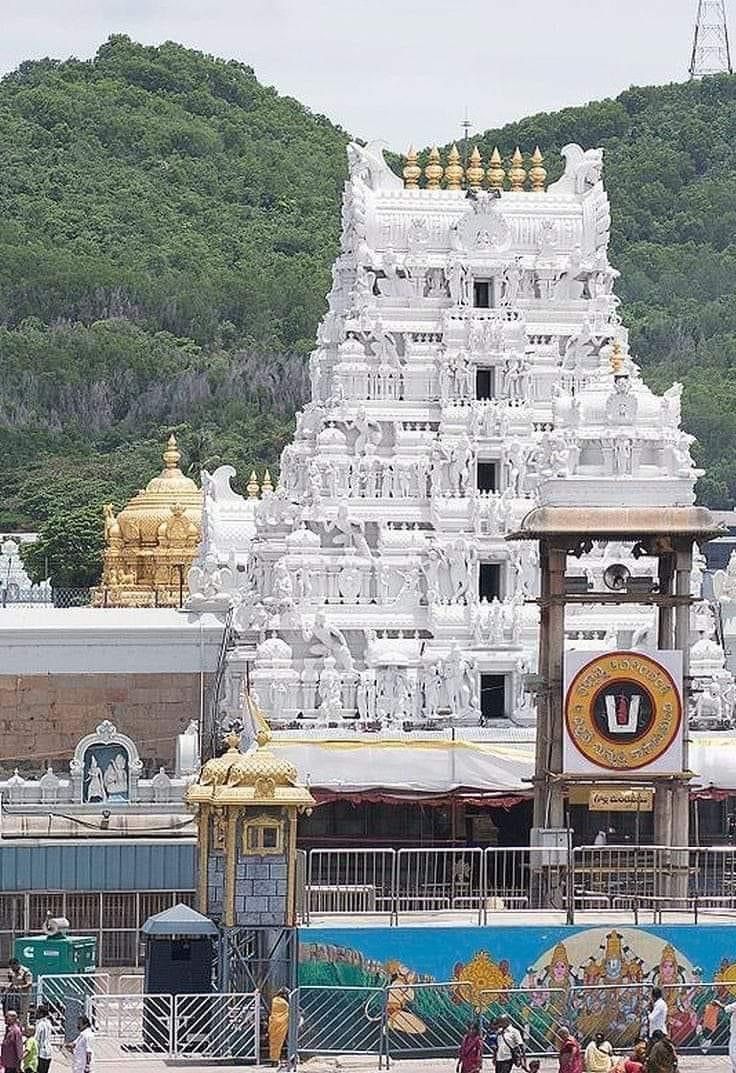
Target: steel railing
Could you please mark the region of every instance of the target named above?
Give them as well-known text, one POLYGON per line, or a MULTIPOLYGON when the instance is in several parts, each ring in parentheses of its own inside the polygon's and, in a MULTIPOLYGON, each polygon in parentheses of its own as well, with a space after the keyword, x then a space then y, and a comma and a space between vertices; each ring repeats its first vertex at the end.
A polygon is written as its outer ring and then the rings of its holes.
MULTIPOLYGON (((633 971, 621 964, 621 982, 580 985, 567 973, 555 988, 541 982, 528 987, 514 987, 510 978, 491 988, 463 979, 446 982, 423 982, 405 968, 383 987, 300 986, 291 992, 292 1030, 289 1046, 290 1060, 318 1055, 361 1054, 378 1056, 380 1068, 383 1058, 435 1058, 454 1056, 471 1021, 479 1020, 486 1049, 490 1048, 498 1019, 506 1015, 519 1032, 527 1055, 540 1057, 558 1054, 560 1024, 566 1024, 583 1045, 601 1030, 620 1056, 630 1051, 639 1037, 645 1035, 651 983, 627 982, 624 972, 633 971)), ((730 1019, 717 1005, 730 994, 727 983, 667 983, 659 979, 668 1008, 667 1032, 680 1053, 723 1053, 728 1045, 730 1019)))
POLYGON ((483 924, 492 912, 554 910, 565 913, 571 923, 576 911, 631 911, 637 921, 640 913, 651 913, 661 920, 667 913, 685 913, 695 918, 702 912, 732 912, 736 907, 736 848, 594 846, 574 848, 544 848, 532 847, 371 849, 365 847, 313 850, 307 854, 303 918, 308 921, 318 916, 350 916, 383 915, 393 922, 411 914, 463 911, 483 924))

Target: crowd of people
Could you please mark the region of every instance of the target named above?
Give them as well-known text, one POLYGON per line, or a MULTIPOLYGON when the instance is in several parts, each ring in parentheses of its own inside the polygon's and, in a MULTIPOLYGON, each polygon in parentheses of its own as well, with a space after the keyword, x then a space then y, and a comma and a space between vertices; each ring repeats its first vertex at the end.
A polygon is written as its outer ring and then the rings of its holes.
MULTIPOLYGON (((13 1009, 7 1009, 4 1016, 5 1030, 0 1047, 0 1067, 3 1073, 49 1073, 53 1057, 52 1042, 52 1028, 49 1008, 42 1004, 35 1008, 35 1020, 22 1026, 17 1011, 13 1009)), ((90 1020, 85 1016, 80 1016, 77 1024, 78 1034, 73 1043, 67 1044, 71 1054, 71 1073, 92 1073, 93 1035, 90 1020)))
MULTIPOLYGON (((678 1059, 675 1047, 667 1033, 668 1006, 660 988, 653 988, 648 1006, 644 1036, 637 1041, 628 1055, 617 1056, 612 1045, 603 1032, 599 1032, 584 1046, 567 1026, 560 1026, 557 1031, 558 1047, 557 1061, 558 1073, 677 1073, 678 1059)), ((458 1053, 457 1073, 481 1073, 485 1053, 490 1053, 496 1073, 511 1073, 514 1069, 538 1073, 540 1060, 528 1058, 522 1034, 511 1022, 509 1016, 504 1015, 491 1023, 484 1039, 479 1021, 472 1023, 465 1034, 458 1053)), ((734 1073, 736 1073, 736 1003, 726 1005, 716 1002, 731 1018, 731 1040, 729 1049, 734 1073)))
MULTIPOLYGON (((6 980, 2 988, 2 1009, 5 1027, 0 1046, 0 1068, 3 1073, 49 1073, 53 1057, 51 1013, 49 1007, 43 1003, 33 1008, 31 1004, 33 979, 31 972, 16 959, 11 959, 8 965, 6 980)), ((78 1018, 76 1039, 67 1046, 71 1052, 71 1073, 92 1073, 93 1035, 90 1020, 85 1016, 78 1018)))

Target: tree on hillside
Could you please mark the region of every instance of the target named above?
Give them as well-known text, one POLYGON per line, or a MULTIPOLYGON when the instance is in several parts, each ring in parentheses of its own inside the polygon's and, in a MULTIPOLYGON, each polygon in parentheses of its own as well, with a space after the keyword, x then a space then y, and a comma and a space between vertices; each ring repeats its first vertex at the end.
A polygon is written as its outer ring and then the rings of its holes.
POLYGON ((48 579, 54 589, 65 588, 87 588, 96 584, 101 576, 104 535, 102 514, 98 509, 86 506, 55 514, 41 527, 37 542, 21 544, 21 553, 25 567, 33 583, 38 584, 48 579))

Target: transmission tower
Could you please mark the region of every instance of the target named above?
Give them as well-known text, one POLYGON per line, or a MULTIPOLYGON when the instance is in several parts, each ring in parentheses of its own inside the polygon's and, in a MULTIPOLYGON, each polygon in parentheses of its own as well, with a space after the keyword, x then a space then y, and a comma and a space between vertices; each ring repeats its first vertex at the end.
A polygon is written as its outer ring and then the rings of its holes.
POLYGON ((691 79, 719 73, 733 73, 730 51, 726 13, 726 0, 698 0, 698 6, 691 59, 689 70, 691 79))

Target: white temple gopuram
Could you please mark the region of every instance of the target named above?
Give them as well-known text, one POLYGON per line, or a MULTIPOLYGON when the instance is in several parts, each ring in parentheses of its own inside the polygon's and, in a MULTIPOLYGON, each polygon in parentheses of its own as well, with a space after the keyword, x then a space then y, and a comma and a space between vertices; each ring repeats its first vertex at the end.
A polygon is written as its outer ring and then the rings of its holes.
MULTIPOLYGON (((657 397, 645 386, 630 355, 613 288, 618 274, 608 261, 610 207, 602 180, 602 151, 566 146, 564 175, 549 187, 538 150, 527 172, 517 151, 507 176, 495 152, 486 175, 475 150, 465 173, 454 151, 444 172, 434 151, 423 175, 411 153, 402 180, 385 164, 380 147, 348 146, 350 171, 343 198, 341 247, 316 348, 310 359, 312 399, 297 416, 295 440, 283 452, 278 487, 246 499, 230 490, 231 467, 204 475, 203 545, 189 579, 191 611, 231 611, 219 692, 219 727, 241 720, 245 678, 281 738, 315 742, 368 735, 374 740, 421 735, 441 739, 530 741, 535 717, 533 697, 525 688, 537 658, 537 547, 505 541, 545 490, 566 481, 565 500, 584 506, 603 477, 614 506, 647 505, 652 487, 670 506, 692 505, 697 475, 690 454, 691 437, 680 429, 680 385, 657 397)), ((717 617, 707 603, 698 603, 692 614, 693 726, 730 729, 735 685, 717 637, 717 617)), ((582 605, 567 616, 569 647, 646 647, 655 614, 645 607, 603 611, 582 605)), ((645 569, 625 546, 597 546, 578 564, 582 586, 623 562, 635 577, 645 569)), ((379 766, 394 763, 389 751, 370 757, 379 766)), ((366 785, 380 781, 377 769, 363 774, 366 785)))

